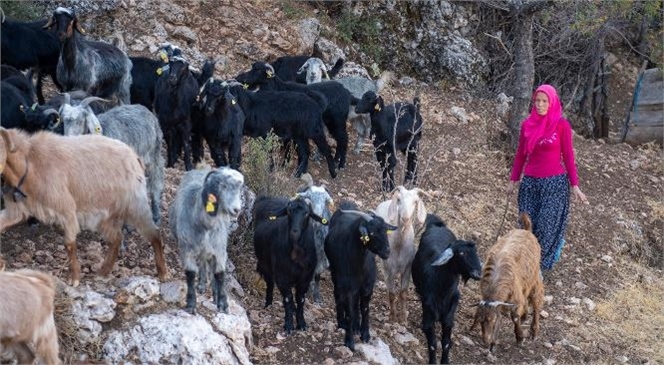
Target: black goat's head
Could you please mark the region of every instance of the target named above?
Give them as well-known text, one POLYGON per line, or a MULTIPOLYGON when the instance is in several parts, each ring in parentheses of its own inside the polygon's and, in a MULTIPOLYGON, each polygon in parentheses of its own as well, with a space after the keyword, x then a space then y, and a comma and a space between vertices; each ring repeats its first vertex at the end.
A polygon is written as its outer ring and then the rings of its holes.
POLYGON ((355 108, 355 112, 359 114, 364 113, 369 113, 380 112, 384 107, 384 103, 383 99, 372 91, 367 91, 362 97, 358 103, 355 108))
POLYGON ((63 124, 61 122, 59 112, 55 109, 46 105, 39 105, 35 103, 29 108, 25 109, 25 116, 28 128, 31 130, 48 130, 60 134, 64 134, 63 124))
POLYGON ((188 63, 183 57, 179 56, 173 56, 169 58, 169 65, 168 80, 169 84, 173 86, 177 86, 181 80, 183 80, 186 74, 190 72, 188 63))
POLYGON ((276 76, 274 68, 270 64, 262 62, 255 62, 252 66, 251 70, 247 72, 241 74, 236 77, 236 80, 250 87, 267 83, 269 79, 271 79, 276 76))
POLYGON ((328 220, 319 216, 313 212, 310 202, 299 194, 297 194, 294 198, 290 199, 287 205, 279 211, 275 213, 273 217, 277 217, 287 215, 288 219, 289 233, 289 240, 294 243, 299 241, 301 235, 306 229, 309 223, 310 218, 322 224, 326 225, 328 220))
POLYGON ((462 279, 466 282, 471 278, 475 280, 481 280, 482 265, 478 255, 475 243, 471 241, 457 240, 452 245, 441 252, 437 258, 432 264, 432 266, 451 265, 455 267, 455 274, 461 275, 462 279))
POLYGON ((74 36, 74 30, 82 34, 85 34, 85 32, 78 23, 78 20, 74 10, 67 8, 57 7, 52 16, 43 28, 50 29, 55 25, 55 31, 58 37, 61 42, 74 36))
POLYGON ((362 217, 362 220, 358 228, 359 232, 359 239, 362 245, 383 259, 387 259, 390 254, 390 248, 387 234, 399 228, 386 223, 383 219, 372 212, 368 213, 354 210, 348 211, 341 209, 342 213, 351 213, 362 217))
POLYGON ((230 87, 226 82, 209 78, 201 89, 201 90, 197 99, 200 107, 204 110, 206 116, 210 116, 214 114, 217 106, 221 104, 228 108, 232 108, 237 102, 234 96, 230 92, 230 87))

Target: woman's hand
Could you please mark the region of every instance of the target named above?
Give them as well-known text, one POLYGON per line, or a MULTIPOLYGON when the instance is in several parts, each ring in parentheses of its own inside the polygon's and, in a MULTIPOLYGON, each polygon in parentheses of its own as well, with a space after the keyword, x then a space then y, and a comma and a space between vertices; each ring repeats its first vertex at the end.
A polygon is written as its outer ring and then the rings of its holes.
POLYGON ((589 203, 585 195, 580 189, 578 186, 573 186, 572 189, 572 193, 573 195, 575 200, 580 201, 585 204, 589 204, 589 203))
POLYGON ((519 185, 519 181, 509 181, 507 188, 507 191, 508 195, 511 195, 518 186, 519 185))

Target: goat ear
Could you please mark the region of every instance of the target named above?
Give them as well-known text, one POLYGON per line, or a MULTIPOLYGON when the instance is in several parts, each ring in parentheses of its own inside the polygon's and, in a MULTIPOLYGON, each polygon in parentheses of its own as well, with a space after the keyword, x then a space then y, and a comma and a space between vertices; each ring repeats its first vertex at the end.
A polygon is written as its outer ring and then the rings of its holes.
POLYGON ((4 128, 0 127, 0 135, 3 139, 5 143, 7 146, 7 151, 10 153, 16 152, 17 148, 13 141, 13 140, 8 130, 4 128))
POLYGON ((454 255, 452 248, 450 247, 443 251, 438 257, 431 265, 434 266, 440 266, 445 264, 450 261, 450 260, 454 255))
POLYGON ((283 216, 287 214, 287 206, 285 206, 280 209, 276 211, 271 215, 269 217, 270 220, 274 220, 279 217, 283 216))
POLYGON ((400 192, 399 190, 395 190, 392 196, 391 201, 388 207, 387 217, 389 222, 397 222, 398 216, 398 200, 400 196, 400 192))
POLYGON ((420 199, 418 199, 417 208, 417 220, 419 224, 424 224, 424 223, 426 219, 427 212, 425 206, 423 202, 420 197, 420 199))
POLYGON ((365 225, 365 222, 362 222, 359 227, 360 239, 363 245, 367 245, 370 241, 370 239, 368 231, 365 225))

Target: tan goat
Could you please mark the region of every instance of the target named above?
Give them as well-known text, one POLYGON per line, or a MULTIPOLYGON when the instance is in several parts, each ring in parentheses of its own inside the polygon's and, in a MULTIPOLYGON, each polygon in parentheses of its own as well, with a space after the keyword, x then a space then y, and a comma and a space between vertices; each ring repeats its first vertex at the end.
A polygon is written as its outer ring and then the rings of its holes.
POLYGON ((12 349, 20 364, 32 363, 35 359, 35 355, 43 364, 61 364, 58 355, 59 350, 57 334, 53 315, 54 305, 55 285, 53 277, 42 272, 25 269, 13 272, 0 272, 0 326, 0 353, 4 349, 12 349))
POLYGON ((482 298, 477 309, 471 330, 480 322, 484 344, 493 350, 499 325, 500 314, 509 315, 513 323, 517 344, 522 343, 524 336, 521 326, 521 321, 525 320, 528 313, 529 305, 533 307, 530 337, 535 338, 539 331, 539 321, 540 313, 543 303, 544 289, 539 269, 541 250, 537 239, 532 232, 532 224, 527 213, 521 213, 520 218, 524 229, 515 229, 500 238, 489 250, 483 270, 480 286, 482 298))
POLYGON ((0 233, 32 216, 46 224, 55 224, 63 230, 65 244, 70 262, 70 285, 77 286, 80 281, 80 267, 76 252, 76 237, 82 228, 99 232, 109 245, 109 249, 99 273, 104 276, 109 274, 114 265, 122 238, 122 228, 125 223, 135 227, 153 246, 158 274, 163 279, 167 274, 162 242, 157 226, 153 223, 142 164, 133 150, 122 142, 101 136, 90 135, 66 137, 47 132, 40 132, 32 135, 16 130, 9 130, 0 128, 0 171, 9 189, 4 194, 6 208, 0 211, 0 233))

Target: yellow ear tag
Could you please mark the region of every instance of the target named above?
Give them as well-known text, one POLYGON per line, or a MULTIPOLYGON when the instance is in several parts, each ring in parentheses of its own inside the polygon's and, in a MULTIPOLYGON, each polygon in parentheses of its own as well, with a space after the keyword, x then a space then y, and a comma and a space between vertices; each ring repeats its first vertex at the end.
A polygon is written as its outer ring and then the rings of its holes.
POLYGON ((236 101, 233 99, 231 99, 231 104, 234 105, 236 104, 236 101))
POLYGON ((249 87, 249 85, 245 83, 244 85, 243 83, 243 89, 248 89, 249 87))
POLYGON ((275 216, 269 216, 269 218, 268 216, 269 220, 276 220, 277 217, 275 216))
POLYGON ((321 222, 323 225, 327 225, 328 224, 328 220, 324 218, 322 218, 321 222))
POLYGON ((19 110, 22 112, 24 112, 24 108, 25 109, 23 105, 21 105, 23 104, 19 105, 19 110))
POLYGON ((394 232, 394 230, 389 230, 388 228, 387 233, 388 234, 390 234, 394 232))
POLYGON ((375 110, 378 111, 382 110, 381 109, 379 104, 376 104, 375 106, 375 110))
POLYGON ((210 201, 208 201, 205 208, 206 212, 214 212, 215 208, 214 207, 214 203, 210 201))
POLYGON ((33 112, 36 108, 38 104, 36 103, 34 103, 31 107, 31 109, 33 112))
POLYGON ((161 67, 157 69, 156 72, 157 75, 161 76, 163 72, 163 71, 161 67))
POLYGON ((361 241, 365 244, 364 245, 368 244, 370 239, 368 235, 365 235, 360 237, 361 241))
POLYGON ((168 62, 168 58, 167 54, 163 51, 160 53, 160 57, 163 62, 168 62))
POLYGON ((268 78, 272 78, 274 76, 272 72, 270 71, 266 71, 267 75, 268 78))
POLYGON ((200 101, 200 95, 197 95, 195 101, 198 102, 200 101))
POLYGON ((100 126, 96 126, 95 129, 95 134, 99 134, 97 135, 101 134, 101 128, 100 126))

